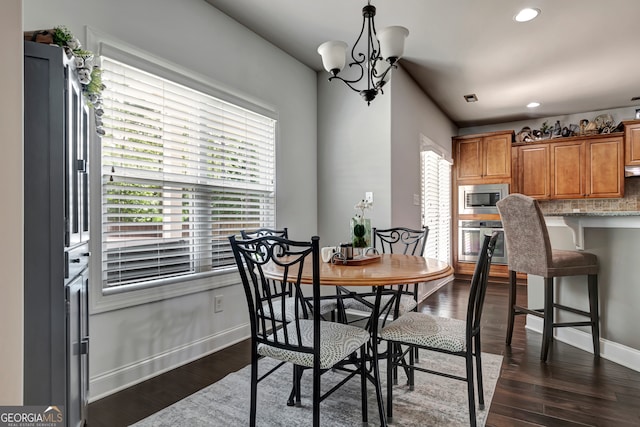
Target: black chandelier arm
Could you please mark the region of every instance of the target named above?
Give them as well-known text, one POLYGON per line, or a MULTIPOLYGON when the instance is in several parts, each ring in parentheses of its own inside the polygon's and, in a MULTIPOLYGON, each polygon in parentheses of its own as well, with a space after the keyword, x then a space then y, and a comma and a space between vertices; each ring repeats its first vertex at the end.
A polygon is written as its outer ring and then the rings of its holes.
POLYGON ((367 56, 366 56, 360 51, 357 55, 361 60, 356 59, 356 49, 364 33, 365 28, 367 19, 363 19, 362 27, 359 35, 352 47, 351 52, 351 56, 354 61, 348 65, 350 66, 356 64, 362 67, 362 64, 367 60, 367 56))
POLYGON ((364 76, 365 71, 363 65, 357 62, 351 64, 350 62, 349 67, 357 66, 359 69, 359 75, 355 78, 351 80, 343 78, 337 74, 341 71, 337 70, 332 70, 332 75, 329 79, 329 81, 336 78, 342 81, 354 90, 357 90, 351 85, 361 81, 364 76))
MULTIPOLYGON (((360 82, 363 76, 364 72, 363 66, 361 68, 361 72, 360 76, 356 79, 352 80, 345 79, 340 76, 336 74, 331 76, 328 80, 331 81, 337 79, 341 81, 352 90, 356 92, 361 92, 361 90, 356 88, 353 84, 360 82)), ((381 88, 386 83, 384 80, 389 72, 390 73, 392 69, 396 69, 398 64, 394 63, 389 65, 385 71, 379 76, 378 76, 374 68, 373 72, 373 76, 379 79, 377 83, 373 84, 373 88, 382 92, 381 88)))
MULTIPOLYGON (((375 64, 372 70, 372 76, 378 79, 378 83, 374 84, 376 88, 380 88, 386 84, 385 80, 386 76, 390 73, 392 69, 397 69, 397 63, 398 62, 394 61, 391 63, 389 63, 388 67, 379 76, 377 71, 375 68, 375 64)), ((378 60, 382 60, 380 57, 378 60)))
POLYGON ((355 80, 348 80, 341 77, 337 75, 333 75, 327 80, 331 81, 335 79, 342 81, 344 84, 352 90, 359 93, 361 90, 354 87, 352 84, 357 83, 361 80, 362 76, 359 79, 355 80))
MULTIPOLYGON (((390 73, 393 68, 397 68, 398 57, 389 57, 385 59, 381 56, 380 43, 378 39, 374 18, 376 14, 376 7, 371 5, 371 0, 367 0, 367 4, 362 10, 363 19, 361 29, 355 42, 352 46, 350 54, 353 61, 348 64, 350 68, 357 66, 360 72, 352 71, 346 79, 338 75, 344 67, 344 62, 329 55, 345 54, 346 43, 342 42, 340 44, 345 46, 331 46, 328 42, 320 46, 318 51, 326 62, 325 67, 330 73, 329 81, 336 79, 340 80, 353 91, 359 93, 368 105, 379 93, 383 93, 382 88, 390 77, 390 73), (360 89, 355 86, 360 83, 364 88, 360 89), (352 78, 353 74, 357 74, 356 78, 352 78), (362 41, 364 46, 359 45, 362 41), (366 79, 366 83, 361 80, 366 79)), ((401 35, 406 38, 408 31, 402 27, 390 27, 388 36, 391 44, 404 42, 396 39, 401 35), (403 30, 404 34, 398 33, 399 29, 403 30)))

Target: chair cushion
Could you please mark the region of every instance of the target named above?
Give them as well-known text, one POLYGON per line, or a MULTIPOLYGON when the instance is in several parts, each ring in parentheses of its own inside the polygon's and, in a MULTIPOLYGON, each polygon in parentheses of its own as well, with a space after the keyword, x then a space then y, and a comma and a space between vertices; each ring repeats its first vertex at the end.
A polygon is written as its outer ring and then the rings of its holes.
POLYGON ((465 351, 466 347, 466 340, 465 336, 466 322, 462 320, 433 316, 425 313, 415 312, 408 312, 392 322, 380 331, 380 337, 385 340, 434 348, 455 352, 465 351))
MULTIPOLYGON (((321 328, 320 353, 320 369, 329 369, 369 341, 370 333, 359 327, 332 322, 323 321, 319 323, 321 328)), ((313 367, 313 354, 283 349, 265 344, 259 344, 257 350, 260 355, 277 359, 308 367, 313 367)), ((299 323, 301 331, 302 345, 312 347, 313 343, 313 320, 301 319, 299 323)), ((297 345, 297 336, 295 332, 295 323, 291 322, 286 326, 290 343, 297 345)), ((277 333, 280 340, 284 341, 284 329, 280 329, 277 333)))
POLYGON ((596 255, 588 252, 565 250, 560 250, 552 249, 552 259, 551 264, 547 270, 547 277, 568 276, 579 275, 598 274, 598 261, 596 255))
MULTIPOLYGON (((402 295, 400 299, 399 310, 399 316, 414 309, 417 305, 417 303, 413 297, 409 295, 402 295)), ((371 313, 372 309, 364 303, 353 298, 343 300, 346 309, 352 309, 371 313)), ((381 307, 382 309, 392 297, 392 295, 381 295, 381 307)), ((375 303, 375 296, 369 296, 363 299, 373 304, 375 303)))
MULTIPOLYGON (((285 321, 289 322, 293 321, 296 317, 294 301, 293 297, 287 297, 285 300, 285 321)), ((334 300, 325 299, 320 301, 320 314, 322 315, 327 314, 336 309, 337 309, 337 302, 334 300)), ((271 302, 275 312, 273 317, 278 321, 282 321, 281 316, 282 311, 281 308, 281 300, 271 302)), ((270 312, 268 305, 264 305, 264 312, 265 316, 269 316, 270 312)), ((302 313, 302 308, 299 304, 299 313, 302 313)))

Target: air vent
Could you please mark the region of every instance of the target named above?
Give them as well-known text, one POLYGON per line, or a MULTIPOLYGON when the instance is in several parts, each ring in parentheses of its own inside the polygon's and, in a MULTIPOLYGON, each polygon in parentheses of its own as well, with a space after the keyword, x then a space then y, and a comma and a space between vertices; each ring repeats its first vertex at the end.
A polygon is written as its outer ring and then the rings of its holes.
POLYGON ((474 94, 468 94, 470 95, 465 95, 464 98, 468 103, 475 102, 479 101, 478 100, 477 96, 474 94))

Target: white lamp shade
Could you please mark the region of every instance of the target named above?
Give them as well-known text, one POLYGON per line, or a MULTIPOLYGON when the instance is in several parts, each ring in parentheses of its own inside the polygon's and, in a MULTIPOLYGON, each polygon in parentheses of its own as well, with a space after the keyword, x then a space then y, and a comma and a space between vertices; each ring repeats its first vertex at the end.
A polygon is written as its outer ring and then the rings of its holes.
POLYGON ((380 54, 385 60, 391 57, 399 59, 404 53, 404 44, 406 37, 410 34, 407 28, 400 26, 391 26, 382 29, 377 32, 377 37, 380 44, 380 54))
POLYGON ((340 41, 327 41, 319 46, 317 50, 322 58, 324 68, 329 72, 336 69, 340 71, 344 68, 346 61, 346 55, 347 43, 340 41))

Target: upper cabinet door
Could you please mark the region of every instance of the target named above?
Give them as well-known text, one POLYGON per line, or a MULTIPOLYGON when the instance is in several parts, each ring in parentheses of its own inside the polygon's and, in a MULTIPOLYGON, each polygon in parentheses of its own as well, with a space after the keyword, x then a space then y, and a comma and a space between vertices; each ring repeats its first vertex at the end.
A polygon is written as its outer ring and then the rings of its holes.
POLYGON ((540 144, 536 145, 522 146, 518 147, 518 153, 517 157, 518 165, 517 188, 520 193, 539 199, 547 199, 550 195, 550 186, 549 175, 550 165, 549 144, 540 144))
POLYGON ((504 134, 485 137, 483 142, 484 178, 511 178, 511 134, 504 134))
POLYGON ((471 137, 461 137, 453 139, 455 158, 456 179, 460 183, 472 184, 477 183, 491 183, 510 182, 511 176, 511 163, 512 159, 511 152, 512 132, 495 132, 497 133, 479 135, 471 137))
POLYGON ((640 121, 636 120, 631 122, 625 122, 625 165, 640 165, 640 121))
POLYGON ((462 140, 458 141, 455 162, 456 162, 457 178, 459 180, 474 179, 481 179, 483 171, 482 150, 482 138, 473 138, 475 139, 462 140))
POLYGON ((585 196, 585 153, 584 155, 585 146, 583 142, 558 143, 552 144, 550 152, 551 157, 550 161, 551 167, 551 198, 560 199, 564 199, 581 198, 585 196))
POLYGON ((607 137, 609 138, 596 139, 587 141, 586 145, 587 197, 596 198, 619 198, 624 196, 624 162, 623 137, 607 137))

